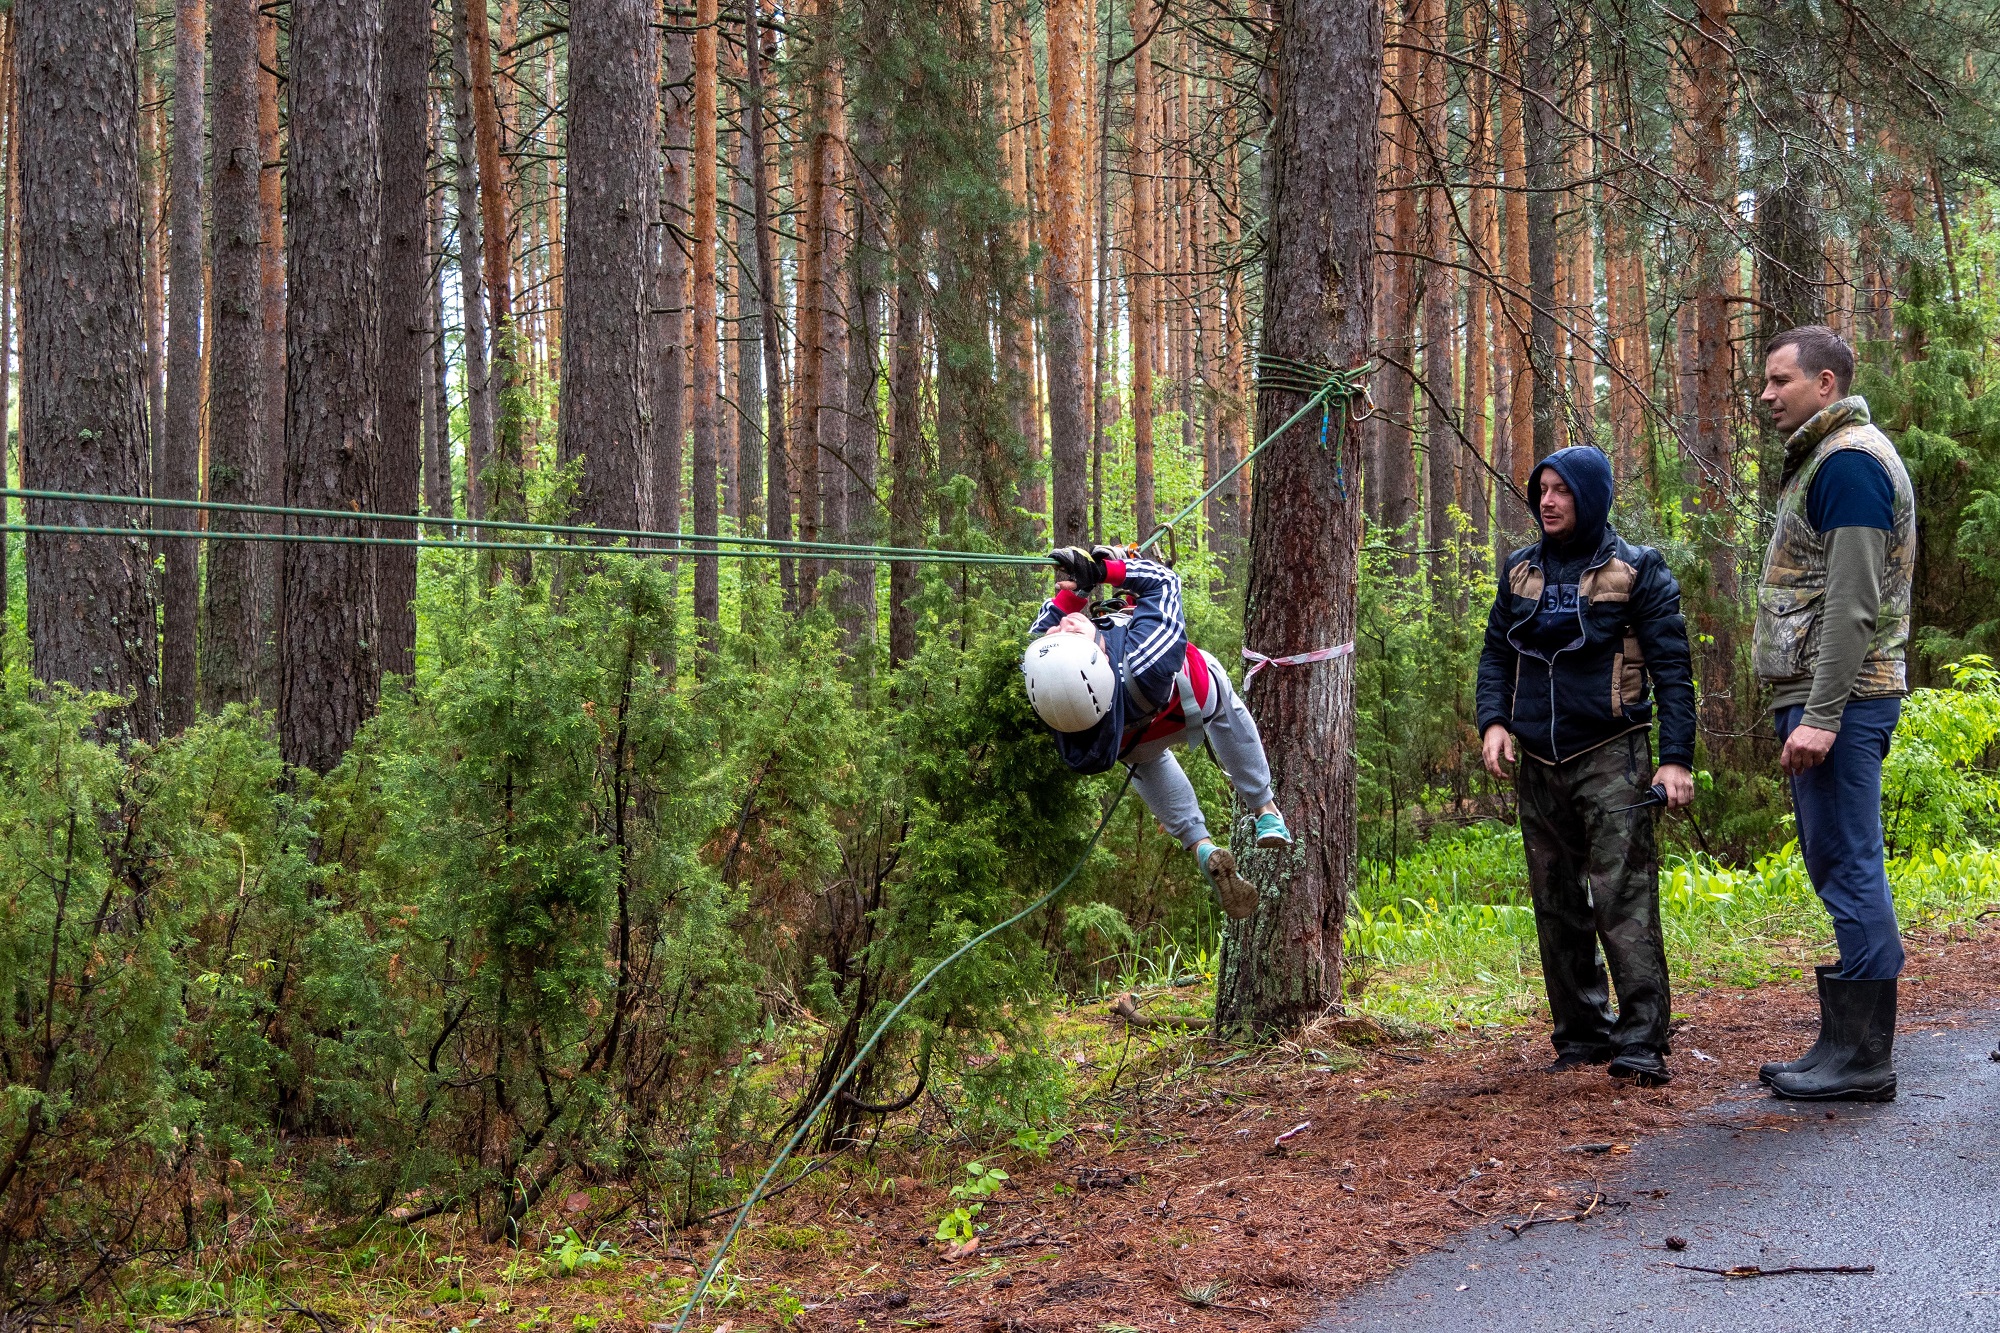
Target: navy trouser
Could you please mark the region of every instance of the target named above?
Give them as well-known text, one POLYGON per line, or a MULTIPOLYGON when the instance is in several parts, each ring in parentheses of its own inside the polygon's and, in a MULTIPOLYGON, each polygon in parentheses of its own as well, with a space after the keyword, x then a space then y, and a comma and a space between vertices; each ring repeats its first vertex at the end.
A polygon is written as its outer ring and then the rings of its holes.
MULTIPOLYGON (((1790 779, 1802 855, 1814 888, 1832 917, 1840 958, 1840 979, 1885 980, 1897 978, 1905 961, 1886 870, 1882 812, 1882 770, 1900 714, 1900 697, 1852 700, 1844 708, 1840 732, 1826 758, 1818 765, 1790 779)), ((1781 744, 1801 722, 1803 706, 1791 706, 1776 712, 1777 729, 1781 744)))

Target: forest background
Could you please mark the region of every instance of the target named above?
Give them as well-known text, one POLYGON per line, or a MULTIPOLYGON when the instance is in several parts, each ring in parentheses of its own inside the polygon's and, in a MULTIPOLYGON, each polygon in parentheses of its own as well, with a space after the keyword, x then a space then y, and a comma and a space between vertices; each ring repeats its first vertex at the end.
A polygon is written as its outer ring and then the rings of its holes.
MULTIPOLYGON (((434 517, 433 538, 505 536, 495 522, 997 553, 1144 536, 1221 481, 1172 534, 1196 640, 1230 661, 1243 641, 1251 514, 1292 505, 1255 466, 1222 481, 1253 443, 1284 9, 1255 0, 736 4, 186 0, 165 7, 22 0, 0 18, 0 341, 9 484, 54 491, 434 517)), ((352 1227, 461 1214, 505 1242, 564 1179, 638 1181, 671 1222, 707 1215, 825 1092, 897 994, 949 949, 1038 896, 1081 856, 1112 788, 1063 772, 1016 685, 1020 631, 1046 581, 1029 567, 860 559, 809 546, 720 559, 636 534, 643 558, 178 537, 171 532, 400 536, 396 524, 14 497, 8 522, 130 528, 141 536, 7 535, 0 777, 0 1062, 0 1297, 31 1310, 99 1294, 125 1265, 226 1249, 251 1199, 352 1227)), ((1533 1010, 1534 959, 1507 793, 1479 773, 1470 683, 1497 553, 1530 535, 1520 492, 1537 457, 1590 441, 1615 461, 1620 531, 1665 549, 1686 591, 1702 694, 1700 823, 1665 822, 1674 930, 1699 979, 1761 975, 1761 939, 1817 932, 1744 650, 1781 443, 1754 412, 1762 339, 1797 322, 1829 322, 1861 351, 1858 385, 1910 464, 1921 506, 1911 718, 1891 769, 1890 844, 1907 913, 1972 911, 1992 868, 2000 624, 2000 263, 1993 72, 2000 18, 1970 4, 1406 0, 1356 30, 1354 58, 1381 72, 1373 218, 1369 395, 1328 439, 1331 487, 1363 506, 1350 661, 1311 668, 1340 679, 1350 813, 1329 856, 1328 965, 1285 1004, 1256 992, 1268 936, 1223 931, 1196 873, 1133 801, 1120 808, 1073 895, 948 975, 904 1017, 813 1134, 819 1151, 934 1132, 922 1096, 976 1144, 1065 1132, 1077 1087, 1046 1035, 1065 1005, 1146 972, 1214 981, 1217 1028, 1278 1032, 1342 997, 1341 958, 1381 978, 1353 1006, 1439 1025, 1503 1021, 1533 1010)), ((1226 784, 1192 765, 1217 827, 1230 821, 1226 784)))

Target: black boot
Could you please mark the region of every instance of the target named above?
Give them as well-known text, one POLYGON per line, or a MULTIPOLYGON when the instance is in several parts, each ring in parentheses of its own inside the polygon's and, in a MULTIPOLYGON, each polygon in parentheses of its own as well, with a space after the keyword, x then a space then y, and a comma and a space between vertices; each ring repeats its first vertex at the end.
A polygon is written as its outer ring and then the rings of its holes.
POLYGON ((1897 1081, 1892 1060, 1897 1003, 1897 980, 1852 980, 1829 976, 1823 978, 1823 1023, 1828 1034, 1826 1052, 1812 1068, 1776 1074, 1770 1082, 1773 1093, 1782 1098, 1805 1100, 1832 1100, 1891 1101, 1896 1097, 1897 1081))
POLYGON ((1815 1041, 1805 1054, 1795 1060, 1767 1062, 1760 1066, 1759 1081, 1769 1087, 1777 1074, 1803 1072, 1815 1066, 1824 1055, 1829 1044, 1829 1025, 1827 1017, 1826 981, 1827 976, 1838 971, 1838 964, 1823 964, 1815 967, 1821 1012, 1821 1027, 1815 1041))

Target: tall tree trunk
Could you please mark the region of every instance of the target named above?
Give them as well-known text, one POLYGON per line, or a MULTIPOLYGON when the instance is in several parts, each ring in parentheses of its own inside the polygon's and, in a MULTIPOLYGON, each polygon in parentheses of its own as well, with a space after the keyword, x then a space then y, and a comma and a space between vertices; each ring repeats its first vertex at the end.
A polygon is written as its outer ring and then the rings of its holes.
MULTIPOLYGON (((882 431, 879 422, 879 348, 883 308, 882 277, 886 255, 886 201, 879 185, 882 168, 882 121, 871 114, 857 128, 852 200, 855 244, 849 267, 851 288, 849 318, 844 482, 846 540, 855 544, 874 544, 878 539, 876 483, 882 431)), ((872 563, 858 562, 845 566, 844 625, 849 650, 874 637, 877 618, 877 568, 872 563)))
POLYGON ((1087 78, 1083 55, 1090 19, 1082 0, 1050 0, 1046 7, 1050 113, 1048 168, 1045 175, 1049 185, 1045 243, 1050 439, 1053 540, 1060 545, 1086 539, 1088 494, 1085 471, 1089 444, 1084 392, 1084 249, 1083 197, 1086 192, 1087 78))
POLYGON ((468 426, 466 448, 467 516, 475 520, 488 517, 491 481, 486 474, 495 454, 495 387, 488 357, 489 341, 486 317, 476 134, 472 111, 470 62, 464 9, 458 8, 453 17, 454 45, 452 89, 452 114, 454 138, 454 209, 457 220, 465 388, 468 426))
MULTIPOLYGON (((257 0, 217 0, 212 11, 213 311, 208 497, 224 503, 263 503, 265 491, 261 438, 265 416, 260 254, 257 0)), ((202 634, 201 695, 210 711, 256 698, 258 653, 262 634, 256 590, 258 542, 226 540, 210 543, 202 634)), ((209 516, 210 531, 252 531, 257 522, 249 516, 216 511, 209 516)))
POLYGON ((1503 0, 1501 53, 1504 69, 1510 76, 1500 86, 1502 164, 1506 182, 1503 225, 1506 297, 1496 311, 1496 318, 1504 314, 1507 330, 1504 345, 1507 368, 1505 383, 1508 411, 1501 472, 1512 478, 1515 490, 1503 490, 1499 499, 1499 539, 1503 547, 1533 535, 1536 522, 1521 502, 1536 459, 1532 337, 1534 321, 1530 298, 1533 282, 1530 258, 1525 99, 1519 86, 1522 71, 1519 4, 1503 0))
MULTIPOLYGON (((21 415, 23 484, 29 488, 141 496, 146 437, 135 29, 130 9, 64 0, 22 0, 17 9, 21 209, 22 381, 21 415)), ((27 621, 36 678, 119 695, 125 701, 100 719, 106 733, 122 741, 154 739, 159 735, 150 551, 137 537, 31 534, 26 541, 27 621)), ((25 507, 31 524, 140 527, 144 509, 36 500, 25 507)))
MULTIPOLYGON (((1694 588, 1691 602, 1702 723, 1712 737, 1737 731, 1734 698, 1737 607, 1737 554, 1731 516, 1735 468, 1731 403, 1735 376, 1730 324, 1728 269, 1737 263, 1736 249, 1710 240, 1699 248, 1698 285, 1694 301, 1693 462, 1700 517, 1696 536, 1707 561, 1707 586, 1694 588)), ((1696 17, 1698 31, 1687 38, 1692 103, 1689 120, 1693 141, 1693 174, 1703 198, 1720 202, 1734 198, 1727 166, 1732 0, 1700 0, 1696 17)))
MULTIPOLYGON (((1115 331, 1114 257, 1111 242, 1110 139, 1109 128, 1113 65, 1106 60, 1100 93, 1091 116, 1096 143, 1094 257, 1096 262, 1095 311, 1092 335, 1090 473, 1090 538, 1095 544, 1105 541, 1103 466, 1109 426, 1117 414, 1117 393, 1112 354, 1115 331)), ((1054 323, 1050 320, 1051 409, 1054 413, 1053 343, 1054 323)), ((1107 46, 1111 40, 1109 30, 1115 23, 1115 7, 1106 5, 1107 46)), ((1092 23, 1092 46, 1097 41, 1092 23)))
MULTIPOLYGON (((763 308, 757 256, 755 180, 756 162, 748 123, 755 110, 746 100, 741 108, 740 127, 736 137, 736 166, 732 175, 734 244, 736 253, 737 320, 734 329, 739 348, 735 388, 738 409, 737 518, 740 533, 757 535, 763 513, 763 397, 762 330, 763 308)), ((745 39, 754 45, 754 32, 745 39)))
POLYGON ((1532 377, 1532 416, 1534 459, 1539 461, 1560 446, 1558 390, 1560 382, 1555 358, 1558 340, 1555 207, 1562 155, 1561 122, 1556 104, 1555 69, 1558 21, 1552 0, 1524 0, 1521 68, 1524 93, 1526 210, 1530 315, 1529 363, 1532 377))
MULTIPOLYGON (((1370 506, 1386 535, 1400 546, 1413 546, 1419 534, 1402 532, 1418 513, 1418 483, 1413 456, 1418 271, 1415 256, 1421 248, 1416 182, 1424 169, 1418 158, 1416 109, 1419 97, 1420 56, 1411 47, 1420 0, 1399 0, 1404 46, 1395 53, 1396 106, 1388 117, 1393 132, 1388 144, 1392 164, 1385 175, 1392 191, 1389 242, 1392 252, 1380 268, 1385 287, 1376 297, 1382 321, 1376 332, 1386 359, 1377 381, 1376 480, 1379 496, 1370 506)), ((1412 567, 1406 555, 1395 562, 1398 572, 1409 573, 1412 567)))
POLYGON ((1153 363, 1158 346, 1156 276, 1159 266, 1155 185, 1158 109, 1149 42, 1157 24, 1154 0, 1132 0, 1130 23, 1135 39, 1133 121, 1129 171, 1132 195, 1133 249, 1128 291, 1131 309, 1134 485, 1133 540, 1144 540, 1156 527, 1153 363))
MULTIPOLYGON (((142 466, 146 494, 157 495, 165 469, 163 456, 166 415, 166 268, 168 190, 162 178, 169 168, 160 142, 166 136, 164 99, 159 98, 153 53, 142 50, 140 145, 144 217, 143 224, 144 315, 147 358, 146 407, 147 448, 142 466)), ((151 547, 157 557, 161 548, 156 538, 151 547)))
MULTIPOLYGON (((890 544, 913 548, 923 545, 923 516, 926 491, 921 394, 923 343, 922 310, 929 277, 923 258, 922 184, 912 154, 907 152, 901 165, 901 191, 896 221, 897 273, 896 307, 890 369, 891 435, 890 544)), ((897 560, 890 565, 890 665, 911 660, 917 651, 915 598, 919 590, 916 563, 897 560)))
MULTIPOLYGON (((263 345, 262 359, 263 395, 260 435, 263 504, 282 505, 284 492, 286 393, 285 344, 286 292, 283 152, 285 144, 281 134, 278 25, 275 12, 260 8, 258 19, 258 111, 260 239, 260 291, 263 345)), ((280 543, 256 543, 255 548, 260 643, 258 665, 260 698, 274 708, 279 695, 278 590, 282 549, 280 543)), ((275 531, 282 525, 278 519, 265 519, 267 530, 275 531)))
MULTIPOLYGON (((817 235, 821 308, 818 351, 820 396, 814 415, 814 435, 818 445, 821 541, 845 542, 847 476, 844 454, 848 431, 846 274, 848 255, 846 140, 841 69, 837 62, 829 61, 814 93, 821 99, 814 120, 818 127, 811 147, 814 188, 809 195, 818 215, 808 223, 817 235)), ((844 567, 822 565, 844 575, 844 567)))
MULTIPOLYGON (((0 69, 0 79, 4 79, 4 95, 0 97, 6 116, 6 152, 0 172, 4 172, 5 196, 0 205, 0 485, 15 485, 14 453, 9 414, 13 367, 14 292, 19 270, 15 262, 19 187, 19 135, 17 38, 15 17, 11 10, 0 21, 0 30, 4 36, 4 69, 0 69)), ((0 669, 6 665, 5 639, 10 621, 12 534, 0 534, 0 669)), ((0 524, 13 524, 13 500, 0 497, 0 524)))
MULTIPOLYGON (((375 506, 384 513, 419 513, 423 434, 423 369, 428 354, 429 258, 427 251, 428 215, 430 12, 429 0, 382 0, 381 64, 381 129, 382 215, 380 438, 377 460, 375 506)), ((415 670, 417 560, 414 546, 375 547, 378 626, 376 639, 381 670, 409 677, 415 670)), ((418 531, 411 524, 384 524, 383 535, 408 538, 418 531)))
MULTIPOLYGON (((1271 153, 1270 237, 1266 253, 1265 352, 1330 369, 1357 365, 1368 353, 1382 35, 1379 0, 1278 0, 1271 153)), ((1344 660, 1309 667, 1273 670, 1256 691, 1257 710, 1277 796, 1298 841, 1291 849, 1243 852, 1238 862, 1263 891, 1255 917, 1229 925, 1217 989, 1216 1027, 1267 1032, 1295 1029, 1341 997, 1341 935, 1355 869, 1356 837, 1353 674, 1344 660)), ((1258 463, 1245 644, 1277 656, 1349 642, 1354 632, 1361 519, 1355 489, 1339 480, 1361 445, 1351 421, 1322 449, 1318 421, 1308 419, 1271 447, 1258 463)), ((1302 405, 1302 394, 1266 385, 1259 393, 1259 437, 1272 431, 1302 405)))
MULTIPOLYGON (((288 177, 289 261, 285 504, 297 508, 371 510, 378 429, 382 185, 378 120, 380 0, 293 0, 288 92, 292 150, 288 177)), ((281 688, 278 714, 286 762, 324 774, 337 763, 378 696, 380 664, 373 642, 376 591, 369 547, 287 542, 281 566, 281 688)), ((291 530, 308 533, 352 533, 352 525, 331 520, 289 519, 291 530)))
MULTIPOLYGON (((1459 496, 1458 471, 1462 461, 1459 424, 1452 418, 1456 402, 1453 343, 1457 314, 1454 250, 1455 206, 1447 184, 1451 167, 1447 156, 1450 106, 1447 97, 1445 56, 1425 53, 1421 62, 1419 84, 1425 154, 1418 175, 1433 183, 1424 193, 1423 225, 1425 262, 1422 297, 1427 543, 1435 552, 1430 559, 1433 589, 1440 594, 1455 566, 1448 549, 1458 537, 1451 511, 1459 496)), ((1421 0, 1417 29, 1421 43, 1431 52, 1442 53, 1447 47, 1446 0, 1421 0)))
MULTIPOLYGON (((695 532, 710 536, 718 532, 719 441, 716 270, 717 172, 717 0, 697 0, 693 42, 694 94, 691 149, 693 206, 692 238, 692 507, 695 532)), ((694 611, 712 646, 719 617, 719 560, 712 555, 695 560, 694 611)))
POLYGON ((452 474, 452 444, 449 402, 449 363, 444 333, 444 278, 447 247, 443 188, 432 189, 428 200, 431 266, 426 276, 426 313, 425 328, 427 364, 424 387, 426 423, 424 496, 427 515, 449 519, 456 515, 452 474))
MULTIPOLYGON (((1233 58, 1226 50, 1220 57, 1219 85, 1221 90, 1224 149, 1221 208, 1224 248, 1221 255, 1223 312, 1219 335, 1223 344, 1221 382, 1218 389, 1217 474, 1228 472, 1241 458, 1245 445, 1245 412, 1250 388, 1243 354, 1250 328, 1241 269, 1242 242, 1241 167, 1233 58)), ((1217 543, 1223 557, 1225 581, 1233 583, 1242 535, 1243 481, 1241 472, 1223 485, 1217 496, 1215 518, 1217 543)))
MULTIPOLYGON (((1591 61, 1586 57, 1580 60, 1581 84, 1567 98, 1584 130, 1570 138, 1569 176, 1576 183, 1564 205, 1571 212, 1569 246, 1564 252, 1568 276, 1562 300, 1566 311, 1563 337, 1567 339, 1572 428, 1576 443, 1596 443, 1595 357, 1596 321, 1594 198, 1596 137, 1594 79, 1591 61)), ((1589 36, 1586 17, 1583 40, 1589 36)))
POLYGON ((478 187, 483 280, 491 341, 489 364, 496 418, 493 457, 486 462, 493 481, 484 487, 487 504, 496 518, 522 518, 520 495, 525 419, 517 338, 512 315, 512 274, 508 212, 510 176, 503 153, 503 122, 494 79, 493 51, 486 0, 459 0, 465 23, 478 187))
MULTIPOLYGON (((765 144, 769 129, 761 73, 769 41, 775 43, 776 35, 760 32, 758 0, 745 0, 747 111, 754 211, 756 280, 761 314, 761 338, 764 360, 766 457, 766 536, 785 540, 792 535, 783 354, 779 325, 775 220, 772 216, 770 166, 765 144)), ((796 563, 788 559, 779 561, 780 585, 787 608, 797 606, 796 563)))
POLYGON ((1464 344, 1465 390, 1463 417, 1470 455, 1460 470, 1460 503, 1471 520, 1471 545, 1484 548, 1490 535, 1492 489, 1482 462, 1491 462, 1487 424, 1491 390, 1493 342, 1489 341, 1488 314, 1492 292, 1490 273, 1497 260, 1497 231, 1494 205, 1490 76, 1484 67, 1490 45, 1485 17, 1468 9, 1464 19, 1468 48, 1479 53, 1478 65, 1468 78, 1468 243, 1466 292, 1466 332, 1464 344))
POLYGON ((656 321, 652 467, 653 528, 677 532, 681 524, 689 347, 688 245, 692 234, 689 175, 693 89, 693 45, 690 33, 673 23, 664 34, 662 101, 664 123, 660 231, 654 307, 656 321))
POLYGON ((615 529, 638 529, 649 516, 647 475, 652 265, 649 261, 659 127, 651 0, 600 0, 571 10, 568 157, 567 343, 560 391, 559 456, 566 465, 583 459, 576 514, 580 522, 615 529))
MULTIPOLYGON (((203 178, 205 147, 204 105, 206 16, 203 0, 175 0, 175 70, 170 174, 169 303, 168 380, 159 470, 154 479, 155 494, 163 498, 198 499, 203 386, 204 242, 203 178)), ((177 734, 196 720, 200 545, 189 539, 165 541, 161 670, 161 703, 166 734, 177 734)), ((153 526, 198 531, 202 526, 198 512, 190 509, 155 510, 153 526)))

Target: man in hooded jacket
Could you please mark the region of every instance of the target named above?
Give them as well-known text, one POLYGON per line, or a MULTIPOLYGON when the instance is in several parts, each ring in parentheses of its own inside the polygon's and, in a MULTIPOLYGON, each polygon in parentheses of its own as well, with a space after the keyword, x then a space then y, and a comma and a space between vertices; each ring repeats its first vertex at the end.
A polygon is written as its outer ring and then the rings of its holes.
POLYGON ((1669 984, 1660 917, 1652 787, 1663 787, 1668 808, 1691 802, 1695 715, 1690 656, 1678 585, 1657 549, 1629 544, 1608 525, 1614 486, 1609 460, 1593 446, 1552 452, 1530 475, 1528 496, 1543 533, 1539 541, 1509 554, 1500 573, 1478 673, 1477 710, 1486 767, 1503 780, 1521 750, 1515 781, 1546 990, 1554 1019, 1555 1071, 1608 1062, 1610 1074, 1654 1087, 1668 1083, 1669 984), (1660 726, 1659 765, 1652 764, 1650 732, 1657 713, 1660 726), (1600 944, 1619 1003, 1614 1016, 1600 944))

